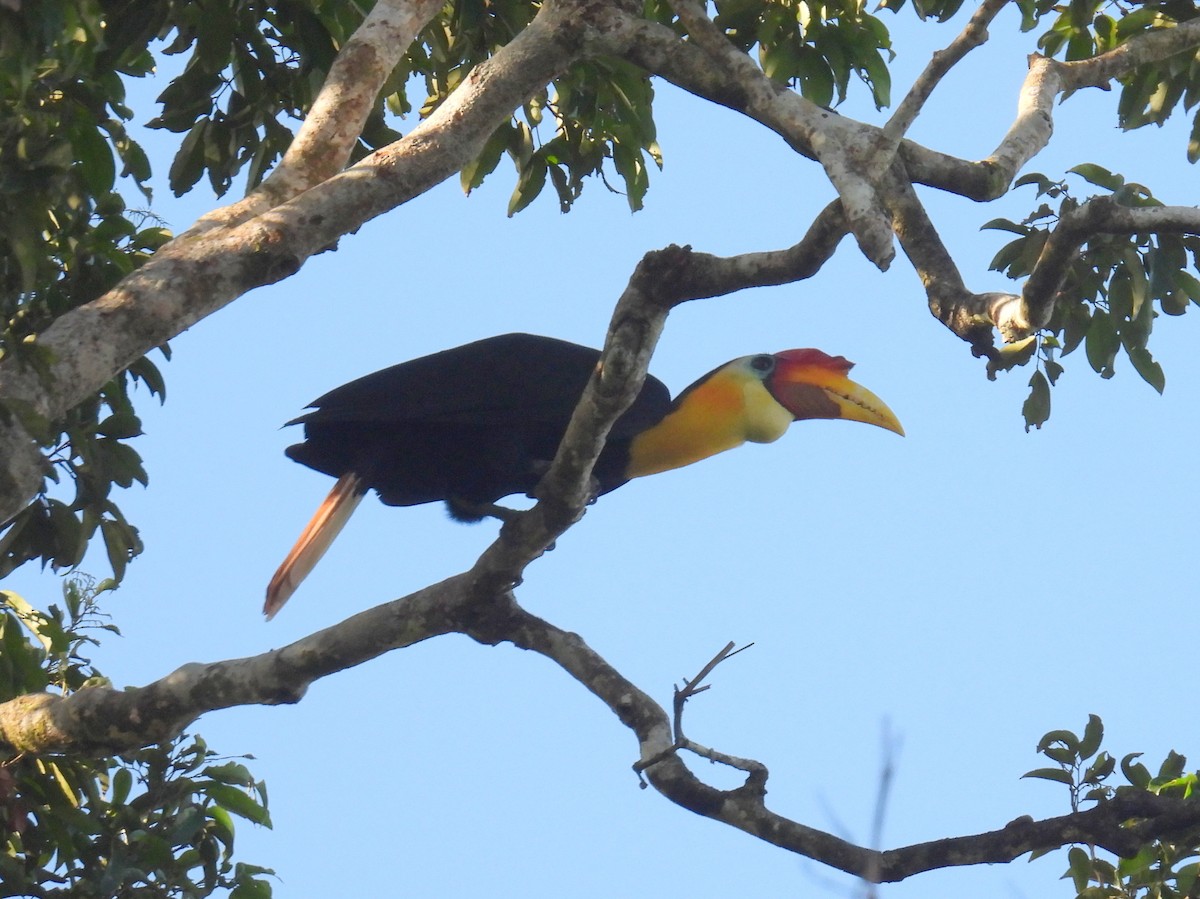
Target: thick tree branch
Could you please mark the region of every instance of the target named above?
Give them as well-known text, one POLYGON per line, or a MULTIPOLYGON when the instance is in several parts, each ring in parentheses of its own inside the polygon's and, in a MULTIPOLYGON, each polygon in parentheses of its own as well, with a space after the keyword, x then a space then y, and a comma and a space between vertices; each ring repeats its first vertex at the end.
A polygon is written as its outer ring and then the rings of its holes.
MULTIPOLYGON (((667 711, 608 664, 577 635, 565 632, 511 603, 481 626, 471 626, 467 633, 486 644, 507 642, 549 657, 607 705, 638 738, 641 760, 636 766, 660 793, 680 806, 722 822, 776 845, 873 882, 893 882, 937 868, 1009 862, 1030 851, 1052 849, 1078 842, 1095 844, 1119 855, 1130 855, 1151 839, 1173 840, 1200 827, 1200 797, 1177 799, 1139 791, 1126 791, 1088 811, 1039 821, 1024 817, 997 831, 928 842, 882 852, 855 845, 772 812, 764 803, 767 769, 753 760, 735 759, 749 774, 744 785, 731 790, 718 790, 702 782, 679 760, 667 711)), ((722 760, 735 760, 733 756, 718 752, 722 760)))
POLYGON ((1019 170, 1048 144, 1053 131, 1053 105, 1063 86, 1059 65, 1052 60, 1035 55, 1030 57, 1029 69, 1019 97, 1017 116, 999 145, 986 161, 994 167, 994 186, 998 191, 990 199, 1000 196, 1006 191, 1019 170))
POLYGON ((976 294, 966 287, 958 268, 911 184, 895 164, 888 183, 890 208, 893 216, 893 226, 903 249, 925 287, 929 308, 932 314, 956 335, 971 344, 976 355, 991 355, 993 345, 992 328, 1010 317, 1017 304, 1017 297, 1009 294, 991 293, 976 294))
POLYGON ((195 228, 235 225, 272 208, 342 171, 349 159, 384 84, 416 36, 443 5, 439 0, 379 0, 358 28, 339 51, 321 89, 283 158, 262 184, 241 201, 209 213, 197 221, 195 228))
POLYGON ((1132 71, 1136 67, 1200 46, 1200 21, 1195 19, 1172 28, 1152 31, 1133 37, 1120 46, 1091 59, 1066 63, 1058 62, 1036 54, 1030 57, 1029 68, 1019 99, 1017 117, 998 147, 984 163, 994 166, 994 186, 1003 193, 1021 168, 1047 145, 1052 135, 1054 104, 1060 94, 1086 87, 1108 88, 1113 80, 1132 71))
POLYGON ((795 92, 773 82, 718 30, 699 0, 672 0, 672 5, 690 35, 708 54, 745 91, 747 107, 771 108, 771 118, 802 144, 811 147, 837 191, 850 228, 865 256, 881 269, 886 269, 894 257, 891 230, 871 179, 870 152, 872 132, 857 123, 830 115, 795 92))
POLYGON ((256 657, 209 664, 189 664, 143 689, 120 691, 96 686, 63 699, 42 693, 0 705, 0 741, 20 752, 112 753, 175 735, 201 712, 248 703, 272 704, 298 701, 311 681, 429 637, 458 631, 487 644, 509 642, 552 659, 604 703, 636 734, 649 781, 671 801, 786 849, 875 882, 890 882, 938 868, 1010 861, 1028 852, 1082 841, 1128 856, 1148 840, 1171 840, 1200 827, 1200 797, 1182 800, 1131 790, 1088 811, 1039 821, 1020 819, 997 831, 929 842, 881 852, 860 847, 772 812, 764 803, 767 769, 759 763, 716 752, 722 761, 734 760, 749 773, 746 784, 732 790, 717 790, 697 778, 672 751, 675 742, 669 716, 661 706, 625 678, 575 634, 568 633, 522 609, 507 589, 491 595, 472 571, 371 610, 280 649, 256 657))
POLYGON ((1170 56, 1200 47, 1200 19, 1192 19, 1168 28, 1162 28, 1140 34, 1111 50, 1090 59, 1057 64, 1063 77, 1065 90, 1075 90, 1086 87, 1108 88, 1112 81, 1139 66, 1158 62, 1170 56))
MULTIPOLYGON (((818 159, 802 128, 790 126, 788 117, 780 115, 784 100, 775 103, 774 92, 788 93, 783 87, 767 81, 774 91, 763 95, 747 91, 741 83, 726 76, 723 69, 714 67, 708 54, 694 43, 682 41, 669 27, 632 17, 621 20, 625 58, 690 93, 744 115, 773 131, 800 155, 813 160, 818 159)), ((998 190, 992 164, 963 160, 905 140, 900 143, 900 152, 914 181, 976 200, 992 199, 1006 192, 1008 182, 1001 182, 998 190)), ((872 142, 879 141, 878 128, 862 123, 853 123, 870 133, 872 142)), ((821 109, 821 116, 832 117, 833 113, 821 109)))
POLYGON ((14 751, 42 754, 111 755, 172 738, 203 713, 241 705, 292 703, 299 701, 312 681, 365 662, 388 651, 456 630, 455 618, 462 605, 475 599, 466 575, 458 575, 403 598, 361 613, 282 648, 253 657, 213 663, 189 663, 146 687, 124 690, 101 687, 86 688, 66 697, 49 694, 30 694, 0 705, 0 744, 14 751))

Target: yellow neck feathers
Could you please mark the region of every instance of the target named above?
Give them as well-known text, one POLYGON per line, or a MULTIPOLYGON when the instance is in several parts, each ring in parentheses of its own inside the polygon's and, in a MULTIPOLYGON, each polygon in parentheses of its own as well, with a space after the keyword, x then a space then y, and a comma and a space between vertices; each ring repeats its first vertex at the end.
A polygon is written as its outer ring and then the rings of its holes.
POLYGON ((792 415, 772 397, 760 379, 747 370, 743 360, 737 360, 719 369, 681 394, 666 417, 655 426, 637 435, 631 442, 627 477, 635 478, 684 466, 740 445, 747 441, 765 443, 779 439, 794 419, 792 415))

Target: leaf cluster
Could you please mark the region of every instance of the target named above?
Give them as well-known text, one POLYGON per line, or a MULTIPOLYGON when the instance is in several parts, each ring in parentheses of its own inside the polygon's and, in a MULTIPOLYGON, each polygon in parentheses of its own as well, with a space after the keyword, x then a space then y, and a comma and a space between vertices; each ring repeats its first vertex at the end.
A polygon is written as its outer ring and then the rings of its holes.
MULTIPOLYGON (((867 86, 877 109, 890 105, 891 80, 887 64, 893 56, 889 32, 884 23, 856 0, 769 0, 717 0, 714 21, 735 46, 747 53, 756 47, 760 65, 769 78, 799 89, 806 98, 826 108, 845 101, 852 75, 867 86)), ((903 2, 881 4, 881 8, 899 9, 903 2)))
MULTIPOLYGON (((339 47, 359 24, 370 4, 327 0, 202 0, 184 4, 160 0, 140 0, 138 12, 154 22, 156 34, 167 41, 160 51, 167 56, 188 54, 182 72, 173 78, 158 99, 162 110, 148 126, 184 135, 169 171, 169 186, 177 196, 187 192, 205 175, 217 197, 224 194, 244 168, 248 187, 256 186, 288 147, 294 133, 284 122, 302 120, 323 83, 339 47)), ((373 145, 390 141, 395 135, 384 127, 381 102, 369 121, 359 153, 365 153, 373 145)))
MULTIPOLYGON (((1090 367, 1106 380, 1115 374, 1117 356, 1122 350, 1139 376, 1161 393, 1165 387, 1165 374, 1147 346, 1158 314, 1181 316, 1193 302, 1200 305, 1200 237, 1170 233, 1094 234, 1069 262, 1047 327, 1039 334, 1002 349, 989 374, 1037 360, 1037 368, 1030 380, 1031 392, 1023 407, 1026 429, 1041 426, 1050 416, 1050 389, 1065 371, 1061 359, 1082 345, 1090 367)), ((1038 263, 1052 229, 1081 203, 1071 194, 1068 183, 1033 172, 1020 178, 1014 186, 1033 185, 1043 202, 1021 222, 996 218, 982 227, 1018 234, 995 255, 990 266, 1016 280, 1027 277, 1038 263)), ((1070 168, 1069 173, 1105 190, 1116 204, 1144 208, 1162 205, 1145 186, 1131 181, 1090 162, 1070 168)))
MULTIPOLYGON (((220 196, 245 167, 248 187, 258 184, 291 142, 290 122, 304 119, 341 45, 361 21, 369 4, 308 0, 265 2, 209 0, 185 5, 158 3, 161 33, 172 36, 163 53, 190 54, 183 70, 158 98, 163 111, 149 124, 184 135, 168 176, 176 195, 187 191, 205 176, 220 196)), ((652 117, 652 94, 646 74, 616 59, 579 62, 499 129, 462 173, 462 186, 469 192, 480 185, 507 152, 516 170, 517 182, 508 206, 510 216, 536 199, 549 178, 563 211, 569 210, 589 175, 603 178, 610 167, 623 183, 631 208, 639 209, 648 186, 647 156, 661 166, 652 117), (548 111, 554 134, 544 140, 539 132, 548 111)), ((352 159, 399 138, 387 115, 407 116, 418 105, 420 118, 430 116, 473 70, 521 32, 535 16, 540 4, 524 0, 460 0, 448 4, 426 27, 386 81, 352 159), (409 95, 424 88, 424 100, 416 105, 409 95)))
MULTIPOLYGON (((172 742, 149 747, 122 758, 93 759, 16 756, 0 760, 0 895, 95 897, 130 896, 203 897, 221 888, 237 899, 271 896, 267 869, 233 861, 234 816, 270 827, 265 788, 240 761, 218 759, 199 736, 184 736, 172 742)), ((64 582, 64 607, 41 613, 10 591, 0 593, 0 701, 48 690, 68 694, 105 681, 80 650, 95 642, 95 630, 116 631, 97 610, 96 597, 113 585, 78 577, 64 582)))
MULTIPOLYGON (((1108 782, 1118 767, 1116 759, 1100 747, 1105 733, 1100 717, 1091 714, 1081 737, 1068 730, 1053 730, 1041 737, 1036 750, 1055 763, 1053 767, 1039 768, 1026 773, 1024 777, 1048 780, 1068 786, 1072 812, 1078 812, 1083 802, 1106 802, 1123 791, 1146 791, 1159 795, 1189 798, 1200 784, 1200 773, 1186 771, 1186 757, 1170 751, 1155 775, 1139 760, 1143 753, 1129 753, 1120 760, 1119 768, 1127 784, 1115 786, 1108 782)), ((1195 896, 1200 883, 1200 833, 1182 842, 1152 841, 1130 857, 1113 860, 1102 857, 1094 846, 1072 848, 1068 854, 1069 867, 1063 878, 1072 878, 1079 899, 1185 899, 1195 896)))
MULTIPOLYGON (((127 176, 148 200, 149 160, 124 127, 133 114, 125 104, 124 76, 142 76, 154 68, 147 44, 155 31, 133 14, 114 17, 105 2, 51 2, 0 6, 0 220, 6 224, 0 231, 0 358, 11 355, 38 372, 46 362, 36 336, 62 313, 98 298, 148 259, 171 235, 147 214, 130 209, 118 187, 118 176, 127 176)), ((0 406, 0 416, 15 416, 51 453, 41 494, 0 534, 0 576, 31 558, 58 568, 77 565, 90 537, 101 530, 117 577, 141 546, 135 531, 108 497, 113 486, 146 481, 139 457, 124 441, 140 432, 128 389, 139 378, 161 396, 163 379, 153 363, 145 357, 108 384, 100 394, 59 421, 47 422, 13 401, 0 406), (75 493, 71 499, 50 499, 51 482, 64 472, 74 481, 75 493)))
MULTIPOLYGON (((1188 21, 1200 14, 1195 4, 1181 0, 1166 0, 1162 2, 1136 2, 1122 5, 1119 18, 1108 14, 1113 4, 1105 0, 1073 0, 1053 7, 1057 15, 1049 30, 1039 38, 1039 49, 1048 56, 1060 56, 1067 60, 1083 60, 1114 49, 1133 37, 1188 21)), ((1119 126, 1128 130, 1150 124, 1162 125, 1179 106, 1190 112, 1200 101, 1200 59, 1193 50, 1148 62, 1120 79, 1122 87, 1117 107, 1119 126)), ((1200 159, 1200 113, 1199 109, 1194 117, 1186 157, 1193 163, 1200 159)))
MULTIPOLYGON (((467 194, 481 185, 506 153, 514 166, 517 180, 507 207, 510 216, 531 204, 550 180, 562 212, 569 211, 589 177, 598 177, 614 191, 624 193, 633 212, 641 208, 649 184, 647 157, 662 168, 653 116, 653 93, 647 73, 619 59, 603 58, 577 62, 493 133, 476 158, 461 170, 460 183, 467 194), (623 192, 613 188, 607 177, 610 168, 625 186, 623 192)), ((405 116, 412 108, 408 88, 416 83, 423 86, 425 95, 418 114, 426 118, 457 88, 474 67, 487 60, 529 24, 540 6, 527 0, 459 0, 448 5, 424 30, 384 87, 389 111, 405 116)))
POLYGON ((569 211, 582 192, 587 177, 598 176, 611 191, 624 194, 632 212, 641 209, 649 184, 648 159, 661 169, 662 158, 652 114, 653 90, 648 75, 636 67, 616 58, 602 58, 576 64, 546 90, 523 107, 523 120, 514 118, 500 127, 489 139, 478 157, 461 170, 462 189, 469 193, 495 170, 503 154, 507 153, 517 170, 517 180, 507 208, 510 216, 527 207, 541 192, 548 179, 555 189, 561 212, 569 211), (611 166, 625 189, 614 188, 605 171, 611 166), (554 132, 550 139, 542 139, 547 126, 554 132))

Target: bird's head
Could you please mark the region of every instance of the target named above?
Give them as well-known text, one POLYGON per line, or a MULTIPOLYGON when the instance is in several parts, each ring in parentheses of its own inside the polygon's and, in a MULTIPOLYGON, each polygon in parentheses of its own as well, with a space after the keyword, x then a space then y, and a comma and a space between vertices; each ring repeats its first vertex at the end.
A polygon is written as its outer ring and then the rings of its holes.
POLYGON ((681 467, 747 442, 770 443, 781 437, 793 421, 804 419, 845 419, 875 425, 902 435, 903 429, 895 415, 879 397, 846 376, 853 363, 814 349, 793 349, 778 353, 745 356, 720 366, 684 390, 673 402, 670 412, 657 424, 636 435, 630 443, 626 477, 633 478, 681 467))
POLYGON ((760 381, 770 396, 792 416, 792 420, 813 419, 844 419, 878 426, 903 436, 904 430, 896 416, 878 396, 847 376, 853 364, 841 356, 831 356, 817 349, 807 348, 786 350, 775 354, 745 357, 730 364, 743 366, 750 375, 760 381))

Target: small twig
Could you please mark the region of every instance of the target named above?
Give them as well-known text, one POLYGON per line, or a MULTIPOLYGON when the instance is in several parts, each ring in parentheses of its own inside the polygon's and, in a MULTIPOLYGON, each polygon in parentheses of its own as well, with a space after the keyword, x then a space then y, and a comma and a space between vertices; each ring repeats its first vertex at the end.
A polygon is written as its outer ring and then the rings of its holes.
POLYGON ((641 788, 645 789, 649 785, 642 776, 642 772, 658 762, 683 748, 712 761, 722 763, 765 779, 766 769, 760 763, 725 754, 693 742, 684 736, 682 728, 683 708, 689 698, 710 689, 711 685, 700 685, 720 663, 755 645, 751 643, 734 650, 735 644, 732 640, 707 663, 695 677, 689 680, 685 678, 683 686, 674 688, 673 744, 648 759, 638 761, 633 767, 639 778, 641 788))
POLYGON ((862 879, 865 885, 864 899, 874 899, 878 896, 879 868, 878 862, 882 848, 882 837, 889 797, 895 774, 895 758, 898 740, 893 736, 889 721, 885 718, 883 723, 882 744, 882 764, 871 831, 870 847, 875 853, 872 863, 862 879))
POLYGON ((916 80, 883 129, 883 136, 895 146, 907 132, 923 108, 926 101, 945 75, 972 50, 986 42, 988 38, 988 26, 1003 7, 1007 4, 1008 0, 986 0, 973 15, 963 30, 945 49, 935 52, 930 62, 916 80))
POLYGON ((893 735, 889 720, 885 718, 883 723, 882 744, 882 765, 871 833, 871 848, 878 850, 882 849, 882 836, 891 789, 895 776, 895 759, 899 740, 893 735))
POLYGON ((751 775, 747 782, 747 787, 756 781, 765 783, 767 772, 766 766, 755 760, 738 757, 706 747, 687 738, 681 738, 679 747, 707 759, 711 762, 722 764, 745 772, 751 775))
POLYGON ((682 715, 684 706, 689 698, 710 688, 711 685, 699 686, 717 666, 729 658, 754 645, 753 642, 738 649, 734 649, 735 644, 732 640, 690 680, 685 680, 683 687, 675 687, 674 700, 674 712, 673 727, 676 747, 681 748, 689 742, 682 732, 682 715))

